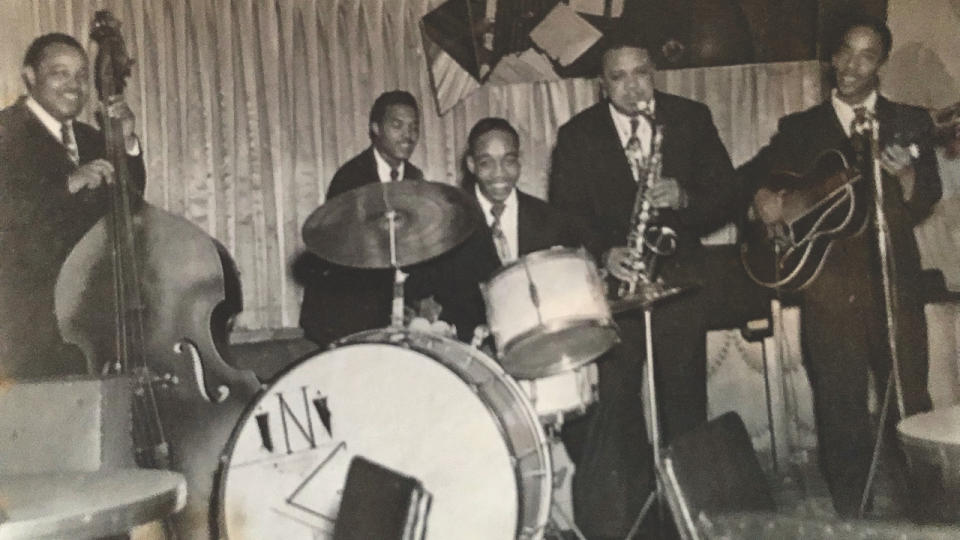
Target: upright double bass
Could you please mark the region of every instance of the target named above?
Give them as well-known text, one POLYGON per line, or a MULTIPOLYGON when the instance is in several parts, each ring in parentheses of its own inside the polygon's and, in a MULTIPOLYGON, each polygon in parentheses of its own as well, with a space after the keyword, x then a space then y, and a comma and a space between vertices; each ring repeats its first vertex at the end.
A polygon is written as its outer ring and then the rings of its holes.
POLYGON ((110 112, 120 100, 133 62, 127 55, 117 20, 107 11, 98 11, 93 22, 91 36, 100 45, 95 63, 101 123, 106 143, 106 156, 115 169, 115 180, 109 188, 110 210, 77 244, 62 267, 55 293, 58 319, 63 337, 83 349, 93 372, 127 374, 133 379, 133 441, 138 465, 150 468, 169 468, 185 475, 188 487, 188 505, 169 522, 175 536, 189 539, 216 535, 215 520, 210 517, 220 456, 238 419, 260 385, 253 373, 238 371, 224 361, 220 350, 226 339, 228 319, 240 309, 239 297, 228 298, 228 288, 239 294, 239 281, 226 251, 194 224, 146 203, 131 183, 121 120, 110 112))

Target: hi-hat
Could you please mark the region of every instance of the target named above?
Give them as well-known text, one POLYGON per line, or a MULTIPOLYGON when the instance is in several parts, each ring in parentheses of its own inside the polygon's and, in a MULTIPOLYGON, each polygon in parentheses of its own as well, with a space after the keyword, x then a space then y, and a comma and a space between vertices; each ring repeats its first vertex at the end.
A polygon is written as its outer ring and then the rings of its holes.
POLYGON ((390 218, 392 214, 395 224, 397 266, 407 266, 438 256, 464 241, 479 226, 480 218, 469 196, 462 190, 453 186, 429 181, 404 181, 385 183, 376 182, 343 193, 331 199, 314 211, 307 219, 302 230, 304 241, 308 249, 324 259, 339 265, 362 268, 388 268, 392 266, 390 243, 390 218))

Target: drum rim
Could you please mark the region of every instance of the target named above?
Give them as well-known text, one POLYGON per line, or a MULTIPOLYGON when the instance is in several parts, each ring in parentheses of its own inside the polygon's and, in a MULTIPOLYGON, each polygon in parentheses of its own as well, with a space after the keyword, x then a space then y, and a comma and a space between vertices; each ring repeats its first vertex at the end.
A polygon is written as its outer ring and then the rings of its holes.
POLYGON ((219 458, 220 464, 216 469, 214 479, 216 496, 211 503, 210 519, 212 531, 211 538, 228 538, 227 533, 226 506, 225 502, 227 474, 233 461, 234 452, 241 433, 254 413, 257 405, 266 394, 283 378, 302 364, 312 358, 318 356, 327 351, 322 349, 307 353, 274 374, 269 381, 261 384, 260 391, 253 396, 245 406, 240 418, 234 426, 219 458))
POLYGON ((226 506, 225 502, 227 473, 233 460, 234 451, 242 431, 254 413, 258 403, 283 378, 302 364, 325 353, 345 347, 357 345, 382 345, 403 347, 424 355, 433 360, 438 360, 421 347, 413 347, 407 339, 405 343, 389 341, 365 341, 361 338, 389 333, 414 336, 457 346, 463 350, 480 355, 485 366, 491 369, 520 403, 523 412, 537 439, 535 447, 529 450, 543 456, 543 469, 540 473, 542 494, 539 500, 543 516, 537 515, 536 529, 530 530, 523 521, 526 511, 533 513, 534 508, 527 508, 521 493, 525 478, 534 475, 523 475, 518 465, 522 456, 513 445, 512 439, 506 436, 505 421, 498 415, 491 402, 475 390, 487 381, 477 384, 466 380, 461 372, 450 368, 449 364, 437 361, 452 373, 473 391, 492 418, 495 425, 510 453, 518 504, 515 534, 517 539, 535 538, 544 531, 549 522, 553 493, 553 462, 548 439, 537 414, 522 388, 498 362, 479 350, 458 341, 435 334, 415 331, 403 328, 388 327, 361 331, 339 339, 325 349, 308 353, 276 373, 247 404, 219 457, 220 464, 214 474, 215 492, 217 496, 211 502, 210 522, 214 538, 227 538, 226 506))
POLYGON ((553 246, 553 247, 531 252, 505 264, 493 272, 487 281, 481 283, 481 289, 485 294, 486 288, 490 286, 504 274, 508 273, 512 273, 513 269, 526 263, 551 258, 557 255, 578 255, 578 258, 588 262, 593 267, 595 274, 597 271, 597 265, 592 256, 584 247, 579 247, 553 246))
POLYGON ((539 324, 513 337, 501 346, 498 332, 493 332, 499 350, 504 352, 498 355, 502 362, 502 367, 509 375, 522 379, 533 379, 551 376, 570 370, 576 369, 591 362, 621 342, 619 334, 619 328, 613 317, 584 317, 582 318, 568 318, 539 324), (572 365, 556 362, 552 366, 566 366, 561 368, 552 367, 544 371, 538 371, 534 374, 520 370, 515 371, 509 368, 510 363, 508 359, 511 354, 511 350, 522 342, 534 336, 565 331, 579 327, 584 327, 607 330, 612 330, 614 339, 610 347, 590 359, 577 362, 572 365))

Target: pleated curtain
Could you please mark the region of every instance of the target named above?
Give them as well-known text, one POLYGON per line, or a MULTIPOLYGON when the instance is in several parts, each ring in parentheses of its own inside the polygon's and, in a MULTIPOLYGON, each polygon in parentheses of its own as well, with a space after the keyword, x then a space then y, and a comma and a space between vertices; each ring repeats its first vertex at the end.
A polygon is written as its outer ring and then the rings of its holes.
MULTIPOLYGON (((596 81, 583 79, 482 87, 442 117, 437 113, 419 29, 420 17, 441 2, 435 0, 15 0, 5 3, 0 44, 0 97, 5 107, 24 91, 18 77, 22 54, 30 40, 44 32, 61 31, 75 36, 93 51, 88 29, 96 9, 110 9, 120 21, 130 55, 137 60, 125 94, 136 115, 148 167, 147 200, 198 225, 229 248, 241 271, 245 307, 237 323, 238 329, 263 329, 296 326, 301 292, 291 274, 291 262, 303 248, 300 229, 305 219, 324 199, 325 189, 336 168, 368 145, 368 113, 375 96, 388 89, 403 88, 417 96, 423 108, 421 140, 411 161, 423 168, 429 180, 458 183, 460 160, 469 128, 482 116, 504 116, 520 130, 523 167, 521 188, 541 198, 546 195, 550 153, 558 126, 600 98, 596 81)), ((768 139, 781 115, 810 106, 821 98, 821 69, 816 61, 680 70, 657 74, 659 88, 707 103, 734 163, 744 162, 768 139)))

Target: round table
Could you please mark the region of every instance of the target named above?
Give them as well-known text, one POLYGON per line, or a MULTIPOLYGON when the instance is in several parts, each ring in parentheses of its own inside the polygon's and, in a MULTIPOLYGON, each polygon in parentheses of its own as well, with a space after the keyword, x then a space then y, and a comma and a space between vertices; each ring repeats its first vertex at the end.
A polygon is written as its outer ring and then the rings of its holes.
POLYGON ((181 509, 186 502, 186 484, 182 475, 168 471, 136 469, 110 469, 91 472, 57 472, 16 475, 0 475, 0 539, 57 537, 88 538, 122 534, 139 525, 164 518, 181 509))

